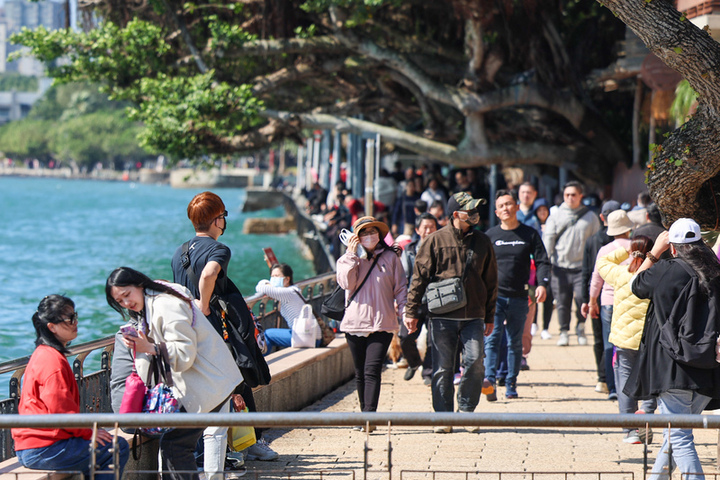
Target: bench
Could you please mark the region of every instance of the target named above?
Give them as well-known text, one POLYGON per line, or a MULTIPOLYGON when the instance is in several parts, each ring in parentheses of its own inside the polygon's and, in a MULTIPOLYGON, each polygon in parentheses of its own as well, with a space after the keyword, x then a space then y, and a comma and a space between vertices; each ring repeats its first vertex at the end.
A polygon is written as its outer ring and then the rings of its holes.
MULTIPOLYGON (((21 465, 16 457, 12 457, 0 463, 0 479, 5 480, 54 480, 83 480, 83 475, 80 473, 74 473, 54 471, 36 470, 27 468, 21 465)), ((131 454, 126 467, 126 471, 157 471, 157 461, 158 443, 156 439, 140 436, 140 442, 142 446, 142 453, 139 460, 135 461, 131 454)), ((156 478, 158 475, 138 474, 131 473, 123 475, 124 480, 139 480, 142 478, 156 478)), ((132 446, 132 442, 133 434, 127 433, 121 430, 118 435, 123 438, 132 446)))
POLYGON ((33 470, 22 466, 15 456, 0 464, 0 478, 7 479, 13 478, 17 480, 83 480, 82 474, 76 474, 52 471, 33 470))
MULTIPOLYGON (((354 374, 353 361, 343 334, 341 334, 325 348, 287 348, 276 352, 266 357, 272 376, 271 384, 255 387, 254 394, 259 411, 296 411, 302 409, 351 379, 354 374)), ((143 480, 158 477, 151 473, 130 473, 134 471, 152 472, 157 470, 158 440, 141 436, 142 452, 139 460, 135 461, 131 454, 122 480, 143 480)), ((70 480, 82 480, 82 476, 58 472, 25 469, 14 456, 0 464, 0 480, 70 480)), ((121 431, 120 435, 132 446, 132 435, 121 431)))

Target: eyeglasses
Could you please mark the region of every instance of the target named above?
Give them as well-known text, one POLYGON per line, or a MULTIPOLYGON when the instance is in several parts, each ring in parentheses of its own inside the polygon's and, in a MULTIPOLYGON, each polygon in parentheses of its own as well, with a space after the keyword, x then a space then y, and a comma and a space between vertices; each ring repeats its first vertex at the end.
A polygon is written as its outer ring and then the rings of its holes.
POLYGON ((75 312, 68 318, 66 318, 62 320, 62 321, 71 325, 76 325, 78 322, 78 316, 77 312, 75 312))
POLYGON ((224 212, 215 218, 217 219, 221 218, 226 219, 226 218, 228 215, 228 214, 227 210, 224 210, 224 212))

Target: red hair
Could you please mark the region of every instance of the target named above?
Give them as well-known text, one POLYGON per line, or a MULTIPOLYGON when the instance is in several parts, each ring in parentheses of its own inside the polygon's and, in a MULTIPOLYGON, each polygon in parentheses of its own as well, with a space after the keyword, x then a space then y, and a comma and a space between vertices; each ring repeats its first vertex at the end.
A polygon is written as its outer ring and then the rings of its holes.
POLYGON ((226 210, 224 203, 219 196, 211 192, 207 191, 196 195, 191 201, 187 208, 187 214, 194 227, 197 232, 207 232, 210 228, 212 222, 226 210))
POLYGON ((638 235, 631 240, 630 251, 632 260, 628 268, 629 273, 634 273, 641 265, 644 262, 646 254, 651 250, 654 244, 653 240, 646 236, 638 235), (632 255, 635 252, 639 252, 639 254, 632 255))

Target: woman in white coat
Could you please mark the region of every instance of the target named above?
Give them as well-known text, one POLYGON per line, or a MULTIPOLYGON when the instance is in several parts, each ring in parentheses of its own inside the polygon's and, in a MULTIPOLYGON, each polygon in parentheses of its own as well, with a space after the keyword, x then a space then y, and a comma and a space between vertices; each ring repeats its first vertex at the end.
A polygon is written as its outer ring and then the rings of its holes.
MULTIPOLYGON (((152 357, 160 352, 160 344, 164 343, 167 350, 174 384, 173 393, 181 406, 181 411, 193 413, 219 412, 228 413, 230 396, 243 379, 228 348, 204 315, 194 304, 190 292, 181 285, 152 280, 144 274, 127 267, 120 267, 111 273, 106 283, 106 295, 109 305, 126 318, 131 317, 140 326, 137 337, 124 336, 126 346, 136 351, 136 366, 140 377, 147 380, 152 357)), ((203 428, 177 428, 166 433, 159 439, 163 470, 174 479, 198 480, 194 452, 197 442, 203 434, 203 428)), ((205 429, 205 472, 209 480, 222 479, 228 427, 219 427, 211 434, 205 429)))

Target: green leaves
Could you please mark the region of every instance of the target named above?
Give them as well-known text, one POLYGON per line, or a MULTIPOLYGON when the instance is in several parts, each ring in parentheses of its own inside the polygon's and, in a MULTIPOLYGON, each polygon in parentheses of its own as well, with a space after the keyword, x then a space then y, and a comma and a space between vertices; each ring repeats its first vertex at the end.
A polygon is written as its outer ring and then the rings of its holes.
POLYGON ((165 151, 172 152, 178 156, 191 158, 212 153, 209 147, 226 137, 231 137, 262 122, 258 114, 265 106, 254 97, 249 85, 232 86, 214 81, 214 71, 207 74, 188 77, 171 77, 162 75, 155 79, 145 78, 140 83, 140 94, 145 98, 141 106, 129 108, 128 112, 131 119, 143 122, 146 128, 140 136, 141 144, 149 149, 160 152, 165 151))

